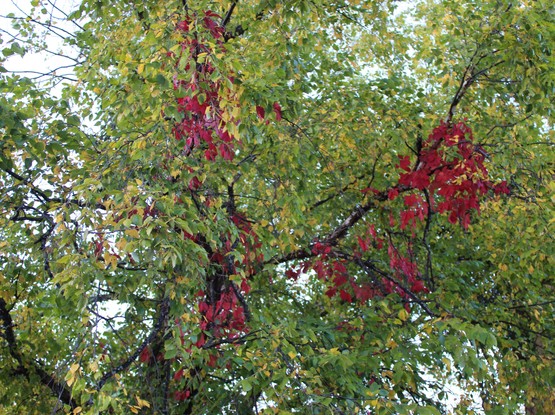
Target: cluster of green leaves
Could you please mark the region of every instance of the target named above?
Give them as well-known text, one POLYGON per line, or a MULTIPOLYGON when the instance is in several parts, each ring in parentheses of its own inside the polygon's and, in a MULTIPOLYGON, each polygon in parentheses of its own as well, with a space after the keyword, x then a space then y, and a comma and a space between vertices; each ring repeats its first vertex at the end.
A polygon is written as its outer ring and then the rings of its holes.
POLYGON ((555 299, 553 221, 555 46, 555 7, 548 1, 381 1, 347 0, 233 1, 86 1, 60 18, 75 24, 73 33, 58 31, 51 15, 63 12, 48 1, 35 1, 27 18, 14 20, 18 39, 3 38, 0 67, 0 414, 24 413, 265 414, 390 414, 552 413, 554 407, 555 299), (402 198, 390 201, 386 194, 399 182, 399 157, 407 155, 416 170, 421 143, 442 121, 448 124, 462 119, 471 127, 493 181, 507 180, 509 196, 488 195, 467 230, 435 212, 409 230, 393 225, 404 207, 402 198), (211 64, 210 80, 217 86, 222 117, 235 140, 233 159, 207 160, 175 137, 174 128, 183 118, 177 100, 197 92, 173 87, 190 81, 204 62, 211 64), (331 281, 317 278, 311 267, 314 261, 341 261, 353 281, 375 287, 395 279, 387 244, 415 263, 427 290, 416 293, 376 294, 362 302, 327 294, 331 281), (77 54, 71 79, 52 74, 47 83, 10 71, 10 57, 45 47, 39 27, 52 28, 77 54), (246 328, 224 338, 200 327, 206 316, 198 309, 203 297, 213 306, 215 281, 230 289, 247 280, 251 292, 236 295, 247 316, 246 328), (194 40, 210 47, 211 53, 194 55, 194 65, 186 66, 184 42, 194 40), (215 13, 225 32, 219 41, 204 22, 207 11, 215 13), (371 228, 387 247, 381 250, 376 238, 362 251, 358 241, 368 237, 371 228), (246 243, 235 221, 240 215, 251 230, 246 243), (236 266, 228 268, 213 259, 216 252, 236 266), (318 242, 329 248, 324 259, 315 248, 318 242), (188 31, 176 29, 187 19, 188 31))

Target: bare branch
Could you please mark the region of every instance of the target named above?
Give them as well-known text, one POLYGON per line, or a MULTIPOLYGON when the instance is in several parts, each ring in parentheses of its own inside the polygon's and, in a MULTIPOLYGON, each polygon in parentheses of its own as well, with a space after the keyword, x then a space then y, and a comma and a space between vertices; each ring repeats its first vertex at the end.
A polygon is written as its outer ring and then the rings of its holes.
POLYGON ((229 9, 226 14, 221 23, 221 26, 225 28, 229 22, 231 18, 233 12, 236 6, 237 2, 238 1, 233 1, 229 9))

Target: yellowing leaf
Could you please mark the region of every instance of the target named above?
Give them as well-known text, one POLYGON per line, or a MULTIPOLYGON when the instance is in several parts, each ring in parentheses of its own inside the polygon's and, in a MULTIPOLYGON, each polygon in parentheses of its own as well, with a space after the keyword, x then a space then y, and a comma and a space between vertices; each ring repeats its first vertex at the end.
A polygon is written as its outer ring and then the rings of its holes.
POLYGON ((125 234, 134 238, 139 238, 139 231, 136 229, 127 229, 125 232, 125 234))
POLYGON ((80 366, 79 363, 75 363, 70 366, 70 373, 74 374, 75 373, 79 370, 80 366))

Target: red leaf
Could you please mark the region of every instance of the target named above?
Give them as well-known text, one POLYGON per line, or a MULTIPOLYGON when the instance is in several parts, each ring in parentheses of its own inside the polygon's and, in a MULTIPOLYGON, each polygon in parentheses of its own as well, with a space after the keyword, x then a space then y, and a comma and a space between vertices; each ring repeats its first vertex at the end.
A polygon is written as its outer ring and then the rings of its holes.
POLYGON ((150 351, 147 346, 141 352, 139 358, 140 361, 143 362, 143 363, 148 361, 150 357, 150 351))
POLYGON ((195 344, 196 347, 201 348, 206 342, 206 338, 204 334, 205 333, 201 333, 198 340, 195 344))
POLYGON ((352 284, 355 295, 356 298, 361 302, 365 302, 370 299, 374 296, 374 292, 370 285, 366 284, 359 286, 358 287, 356 284, 352 284))
POLYGON ((331 246, 325 244, 319 243, 321 242, 316 242, 313 247, 312 250, 313 253, 317 255, 319 254, 323 254, 325 255, 330 253, 331 251, 331 246))
POLYGON ((352 302, 352 297, 349 293, 344 290, 340 290, 340 297, 343 301, 350 302, 348 303, 352 302))
POLYGON ((359 245, 362 251, 362 252, 366 252, 368 250, 368 246, 366 240, 364 240, 359 236, 357 237, 359 245))
POLYGON ((217 151, 216 147, 212 144, 210 144, 209 148, 204 152, 205 158, 206 160, 210 161, 214 161, 217 155, 217 151))
POLYGON ((411 194, 404 197, 404 202, 405 206, 409 207, 417 205, 418 203, 421 199, 420 197, 414 194, 411 194))
POLYGON ((182 368, 174 374, 173 379, 177 381, 181 379, 182 378, 184 373, 184 369, 182 368))
POLYGON ((299 272, 292 269, 288 269, 285 273, 286 277, 288 278, 296 281, 298 277, 299 273, 299 272))
POLYGON ((207 16, 203 19, 203 23, 206 28, 209 29, 213 37, 217 39, 218 38, 222 36, 224 29, 215 21, 211 18, 209 17, 213 16, 217 16, 216 14, 207 12, 206 15, 207 16))
POLYGON ((409 156, 399 156, 399 163, 398 167, 407 172, 408 172, 411 170, 410 165, 410 160, 409 156))
POLYGON ((423 281, 419 280, 417 280, 412 284, 411 291, 414 293, 419 293, 425 291, 426 291, 423 281))
POLYGON ((343 274, 339 274, 341 275, 336 275, 333 281, 333 282, 337 288, 338 287, 345 284, 348 280, 347 276, 343 274))
POLYGON ((204 313, 205 313, 209 310, 209 306, 207 302, 203 301, 202 300, 199 304, 199 312, 204 313))
POLYGON ((201 186, 202 184, 198 178, 198 177, 194 176, 189 182, 188 186, 190 190, 198 190, 201 186))
POLYGON ((95 257, 99 258, 101 256, 103 249, 103 244, 102 237, 95 242, 95 246, 94 253, 95 257))
POLYGON ((220 15, 211 10, 206 10, 205 12, 205 16, 214 17, 218 19, 222 18, 221 17, 220 15))
POLYGON ((229 144, 221 143, 219 147, 220 153, 220 154, 224 159, 229 161, 233 160, 234 156, 234 154, 232 150, 232 148, 229 144))
MULTIPOLYGON (((414 218, 416 216, 414 211, 412 210, 405 210, 400 213, 401 223, 401 229, 405 229, 405 228, 414 218)), ((414 220, 412 224, 415 224, 414 220)))
POLYGON ((335 271, 342 274, 346 274, 347 272, 347 270, 345 266, 342 262, 338 261, 333 264, 333 267, 335 271))
POLYGON ((250 292, 251 288, 249 284, 246 279, 243 279, 241 283, 241 290, 245 293, 243 294, 248 294, 250 292))
POLYGON ((262 120, 265 118, 265 110, 264 108, 260 106, 256 106, 256 111, 259 119, 262 120))
POLYGON ((191 396, 191 391, 188 389, 184 391, 176 391, 174 394, 174 399, 177 401, 183 401, 187 399, 191 396))
POLYGON ((276 115, 276 119, 277 121, 281 121, 282 117, 282 114, 281 107, 276 101, 273 105, 273 109, 274 109, 276 115))
POLYGON ((330 287, 324 294, 330 298, 332 297, 336 294, 337 290, 335 287, 330 287))
POLYGON ((177 25, 177 29, 185 32, 189 31, 189 22, 186 20, 182 20, 184 21, 180 21, 177 25))
POLYGON ((395 219, 391 213, 389 216, 389 225, 392 227, 394 227, 396 223, 395 219))
POLYGON ((496 185, 495 185, 493 189, 495 194, 505 194, 509 195, 510 194, 510 190, 508 186, 506 181, 502 181, 502 182, 496 185))
POLYGON ((217 362, 218 358, 217 355, 213 354, 211 354, 207 363, 208 366, 213 368, 216 367, 217 362))
POLYGON ((327 276, 327 271, 324 267, 324 265, 322 261, 321 260, 317 260, 313 265, 313 268, 316 273, 317 273, 317 277, 320 279, 325 279, 327 276))
POLYGON ((393 188, 388 191, 388 198, 389 200, 393 200, 398 196, 399 192, 397 188, 393 188))

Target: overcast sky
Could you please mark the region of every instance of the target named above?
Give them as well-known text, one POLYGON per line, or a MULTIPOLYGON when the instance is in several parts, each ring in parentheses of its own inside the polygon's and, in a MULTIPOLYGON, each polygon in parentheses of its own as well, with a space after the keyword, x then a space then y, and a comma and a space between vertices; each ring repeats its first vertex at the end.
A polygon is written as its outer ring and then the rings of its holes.
MULTIPOLYGON (((5 68, 30 78, 39 77, 41 73, 47 73, 55 70, 58 75, 71 75, 71 68, 63 68, 76 62, 61 56, 66 55, 76 57, 77 53, 63 44, 63 36, 68 36, 64 31, 71 33, 75 31, 76 26, 64 20, 62 11, 66 13, 74 9, 79 2, 72 0, 41 0, 41 6, 36 11, 34 16, 38 23, 34 25, 36 31, 47 45, 48 52, 40 52, 30 51, 23 57, 14 54, 8 58, 5 64, 5 68)), ((9 47, 12 41, 16 41, 22 46, 28 48, 24 38, 19 37, 17 30, 13 28, 13 23, 29 16, 32 7, 31 0, 0 0, 0 37, 2 41, 1 49, 9 47)))

